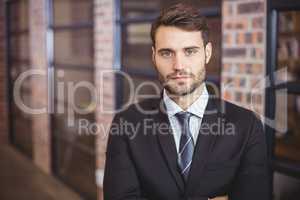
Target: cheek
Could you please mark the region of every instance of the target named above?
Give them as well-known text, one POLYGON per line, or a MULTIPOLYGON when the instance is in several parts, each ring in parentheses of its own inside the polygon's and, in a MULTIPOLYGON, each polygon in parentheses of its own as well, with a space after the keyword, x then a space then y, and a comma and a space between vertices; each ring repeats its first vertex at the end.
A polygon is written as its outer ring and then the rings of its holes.
POLYGON ((169 71, 172 71, 172 64, 170 64, 170 61, 163 59, 156 59, 156 60, 155 64, 157 69, 161 74, 165 75, 171 72, 169 71))
POLYGON ((205 68, 205 61, 204 59, 197 58, 190 60, 189 65, 189 66, 193 72, 199 73, 197 72, 202 71, 203 71, 203 68, 205 68))

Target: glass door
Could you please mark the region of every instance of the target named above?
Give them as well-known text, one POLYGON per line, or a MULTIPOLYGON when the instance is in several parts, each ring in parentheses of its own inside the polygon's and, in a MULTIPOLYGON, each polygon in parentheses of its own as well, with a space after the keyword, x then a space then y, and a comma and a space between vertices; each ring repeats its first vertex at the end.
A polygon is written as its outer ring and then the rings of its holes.
POLYGON ((274 175, 273 179, 274 189, 273 193, 276 199, 292 199, 300 195, 300 116, 300 2, 289 0, 277 0, 268 2, 267 56, 267 77, 269 82, 269 86, 266 90, 266 118, 272 120, 271 126, 266 126, 266 130, 268 138, 272 166, 274 170, 274 175))

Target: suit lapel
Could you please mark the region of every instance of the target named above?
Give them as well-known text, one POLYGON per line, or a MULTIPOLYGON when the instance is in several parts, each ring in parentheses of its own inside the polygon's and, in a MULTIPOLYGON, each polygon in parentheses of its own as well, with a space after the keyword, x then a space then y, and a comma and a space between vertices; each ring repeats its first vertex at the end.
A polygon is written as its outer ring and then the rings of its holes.
POLYGON ((169 169, 179 188, 183 193, 184 190, 184 183, 182 178, 179 172, 178 173, 177 157, 177 153, 173 133, 172 135, 172 130, 168 117, 166 113, 164 103, 163 105, 163 100, 161 100, 161 106, 159 106, 159 110, 157 119, 159 124, 163 124, 163 126, 167 125, 167 131, 158 134, 158 140, 164 156, 169 169))
POLYGON ((189 192, 193 187, 198 186, 197 182, 199 182, 199 178, 203 172, 207 159, 216 139, 216 136, 215 136, 209 132, 209 128, 215 123, 217 123, 219 115, 218 106, 217 108, 216 100, 211 97, 210 97, 202 120, 201 125, 194 152, 193 157, 191 168, 188 179, 186 191, 184 192, 189 192))
POLYGON ((217 100, 210 96, 202 121, 194 152, 193 159, 189 176, 188 181, 186 187, 181 175, 178 170, 178 166, 177 161, 178 157, 173 134, 172 133, 172 128, 169 121, 168 117, 166 113, 166 109, 162 99, 158 102, 159 111, 156 119, 158 123, 167 125, 167 131, 164 131, 163 134, 158 133, 157 137, 164 156, 169 169, 180 190, 183 192, 188 192, 194 188, 192 187, 197 187, 197 184, 205 166, 207 159, 216 139, 216 136, 210 133, 209 129, 213 124, 218 122, 218 118, 220 117, 220 109, 218 105, 217 100))

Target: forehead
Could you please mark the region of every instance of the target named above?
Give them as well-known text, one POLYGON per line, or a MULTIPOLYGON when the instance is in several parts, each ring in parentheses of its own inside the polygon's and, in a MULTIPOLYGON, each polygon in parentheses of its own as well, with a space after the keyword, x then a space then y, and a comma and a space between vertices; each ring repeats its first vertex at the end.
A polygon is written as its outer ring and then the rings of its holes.
POLYGON ((160 48, 165 48, 178 49, 187 47, 192 46, 197 46, 202 47, 203 45, 203 40, 202 38, 201 31, 188 31, 171 26, 160 26, 157 30, 155 37, 155 45, 157 49, 160 48))

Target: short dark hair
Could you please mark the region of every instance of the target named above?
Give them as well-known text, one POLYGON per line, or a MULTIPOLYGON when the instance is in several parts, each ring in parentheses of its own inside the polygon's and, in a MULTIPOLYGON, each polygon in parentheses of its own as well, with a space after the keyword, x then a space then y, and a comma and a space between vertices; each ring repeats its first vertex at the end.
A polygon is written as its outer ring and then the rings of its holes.
POLYGON ((202 35, 202 38, 204 42, 205 47, 209 40, 209 30, 208 26, 204 17, 200 14, 199 9, 197 9, 188 4, 180 3, 174 5, 167 8, 161 10, 160 14, 152 24, 151 29, 151 36, 152 44, 155 48, 155 37, 157 30, 160 26, 172 26, 188 31, 201 31, 202 35))

